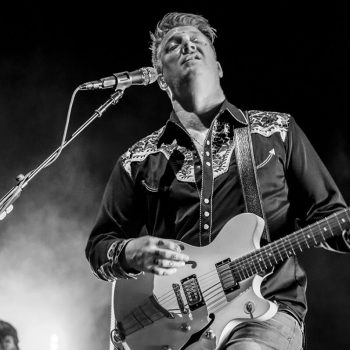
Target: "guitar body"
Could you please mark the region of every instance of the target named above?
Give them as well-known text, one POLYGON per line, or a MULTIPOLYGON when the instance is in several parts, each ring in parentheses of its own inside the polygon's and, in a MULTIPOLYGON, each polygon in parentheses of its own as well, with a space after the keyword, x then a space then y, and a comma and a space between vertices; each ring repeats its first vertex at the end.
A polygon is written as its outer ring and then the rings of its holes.
POLYGON ((118 326, 120 339, 117 345, 119 349, 142 350, 180 350, 218 349, 233 328, 238 324, 253 318, 259 320, 265 320, 271 318, 277 311, 277 306, 263 298, 260 292, 260 286, 264 277, 257 275, 251 276, 236 283, 228 267, 227 261, 234 261, 258 248, 264 224, 263 220, 254 214, 245 213, 237 216, 228 221, 214 241, 206 247, 196 247, 180 242, 184 247, 184 253, 190 257, 190 261, 173 275, 169 276, 158 276, 146 273, 136 279, 120 280, 116 282, 114 299, 114 311, 118 326))

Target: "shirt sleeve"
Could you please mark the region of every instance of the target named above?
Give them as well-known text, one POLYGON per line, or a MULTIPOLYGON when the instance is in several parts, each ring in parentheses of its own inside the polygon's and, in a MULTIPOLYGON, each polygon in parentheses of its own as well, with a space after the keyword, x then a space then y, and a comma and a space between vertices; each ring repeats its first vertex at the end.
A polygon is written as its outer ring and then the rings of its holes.
MULTIPOLYGON (((347 207, 345 202, 338 188, 329 172, 304 133, 292 117, 291 119, 287 139, 287 178, 289 185, 290 197, 298 216, 298 225, 302 227, 308 225, 347 207)), ((346 252, 350 251, 350 244, 345 235, 344 236, 332 237, 322 246, 328 249, 346 252)))
POLYGON ((144 224, 144 211, 142 207, 142 201, 133 180, 131 176, 125 169, 120 158, 117 162, 106 186, 95 224, 90 234, 85 251, 86 256, 89 262, 93 272, 97 277, 107 281, 111 281, 122 278, 135 278, 138 274, 127 273, 121 266, 118 258, 121 253, 130 239, 138 237, 144 224))

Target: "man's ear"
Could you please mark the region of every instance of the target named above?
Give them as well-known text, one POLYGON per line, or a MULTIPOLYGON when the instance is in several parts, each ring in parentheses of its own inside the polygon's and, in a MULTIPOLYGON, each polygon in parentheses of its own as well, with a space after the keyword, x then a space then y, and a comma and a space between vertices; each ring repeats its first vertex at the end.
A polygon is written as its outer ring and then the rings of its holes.
POLYGON ((168 89, 168 86, 164 79, 163 75, 159 74, 158 79, 157 77, 157 81, 161 89, 165 91, 168 89))
POLYGON ((219 74, 219 77, 222 78, 223 76, 223 70, 221 66, 220 62, 217 61, 217 66, 219 74))

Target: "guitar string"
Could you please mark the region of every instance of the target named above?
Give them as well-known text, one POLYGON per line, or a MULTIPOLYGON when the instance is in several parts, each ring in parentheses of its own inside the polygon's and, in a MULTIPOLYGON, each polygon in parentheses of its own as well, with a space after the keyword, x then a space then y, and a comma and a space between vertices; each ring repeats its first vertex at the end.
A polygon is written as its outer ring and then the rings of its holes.
MULTIPOLYGON (((222 289, 217 289, 214 291, 218 291, 215 295, 209 298, 206 298, 208 301, 216 296, 220 296, 214 300, 210 302, 208 302, 208 307, 215 309, 221 305, 226 304, 226 300, 224 295, 222 289)), ((130 314, 131 317, 129 317, 129 322, 125 321, 123 322, 123 326, 126 331, 127 331, 129 335, 131 331, 132 333, 135 326, 137 331, 140 327, 137 317, 135 321, 135 314, 130 314)), ((151 314, 153 315, 148 315, 150 319, 151 318, 157 314, 151 314)), ((175 309, 173 310, 178 310, 177 314, 181 314, 180 310, 179 309, 175 309)), ((206 294, 204 290, 202 294, 206 294)), ((211 285, 211 287, 209 289, 213 287, 211 285)), ((184 306, 188 306, 187 304, 184 306)), ((219 283, 216 284, 220 284, 220 281, 219 283)), ((164 306, 166 305, 161 305, 164 306)))
MULTIPOLYGON (((296 243, 299 243, 299 248, 302 252, 301 243, 306 246, 303 248, 311 248, 307 241, 305 237, 300 240, 298 235, 295 235, 295 237, 288 237, 288 239, 282 241, 275 245, 281 256, 282 262, 286 258, 292 255, 296 255, 295 251, 292 246, 296 243), (290 244, 292 248, 293 254, 291 254, 289 249, 291 249, 286 246, 286 242, 290 244), (282 257, 281 250, 284 256, 286 252, 286 257, 282 257), (284 254, 283 249, 286 250, 284 254), (284 248, 280 250, 279 248, 284 248)), ((313 234, 313 238, 316 244, 320 243, 320 242, 325 240, 325 239, 320 228, 315 226, 320 226, 320 223, 316 222, 313 226, 308 226, 308 232, 313 234), (321 238, 318 243, 317 238, 321 238), (315 232, 318 233, 318 236, 315 235, 315 232)), ((345 230, 338 219, 339 214, 345 212, 348 217, 348 212, 345 210, 328 218, 324 221, 330 228, 332 233, 332 225, 338 224, 341 230, 345 230)), ((261 272, 265 269, 260 265, 261 261, 257 261, 258 267, 254 262, 254 268, 257 270, 254 272, 251 265, 249 265, 251 272, 247 276, 256 274, 256 272, 261 272)), ((245 272, 249 272, 246 266, 246 264, 243 259, 243 264, 238 264, 238 265, 244 266, 245 272)), ((305 231, 305 227, 304 229, 296 232, 298 233, 305 231)), ((224 270, 228 271, 231 269, 230 268, 220 271, 221 274, 224 270)), ((236 264, 228 263, 228 265, 232 265, 237 266, 236 264)), ((260 254, 266 253, 267 252, 261 251, 260 254)), ((230 275, 227 279, 232 279, 230 275)), ((274 265, 269 261, 271 266, 274 265)))
MULTIPOLYGON (((136 319, 136 315, 129 314, 129 319, 130 324, 124 321, 123 324, 123 329, 127 332, 127 336, 128 335, 148 325, 143 325, 141 321, 136 319)), ((209 303, 208 302, 208 306, 213 309, 212 310, 217 312, 220 308, 221 309, 226 305, 227 301, 224 296, 223 293, 217 293, 218 297, 213 301, 209 303)), ((173 310, 178 310, 177 315, 182 315, 181 311, 179 309, 175 309, 173 310)), ((158 314, 147 315, 149 316, 147 318, 151 319, 153 319, 151 318, 158 314)))
MULTIPOLYGON (((169 301, 165 303, 162 303, 162 307, 166 306, 164 305, 169 302, 169 301)), ((134 313, 130 313, 130 316, 134 317, 136 316, 132 314, 134 313)), ((213 288, 213 284, 212 286, 207 289, 213 288)), ((173 309, 176 310, 177 310, 181 311, 177 308, 173 309)), ((151 314, 153 315, 148 315, 151 317, 155 314, 151 314)), ((210 281, 206 282, 208 283, 212 282, 210 281)), ((166 307, 164 308, 168 309, 170 308, 166 308, 166 307)), ((203 295, 205 292, 204 290, 203 295)), ((214 279, 217 280, 217 279, 218 278, 214 279)), ((184 305, 187 306, 187 304, 184 305)), ((221 282, 217 283, 218 284, 221 282)), ((216 291, 218 290, 217 288, 216 291)), ((141 307, 143 306, 142 304, 141 307)), ((127 325, 126 326, 127 328, 127 325)))
MULTIPOLYGON (((202 283, 204 283, 205 280, 212 277, 217 272, 214 270, 212 270, 198 277, 201 278, 202 283), (204 277, 205 276, 207 277, 204 277)), ((158 297, 158 300, 162 301, 162 300, 167 298, 167 295, 173 295, 174 290, 173 289, 166 292, 166 293, 161 296, 158 297)))
MULTIPOLYGON (((254 266, 250 265, 249 265, 252 274, 256 274, 254 272, 252 269, 253 267, 258 271, 254 271, 256 272, 260 271, 259 272, 264 270, 258 262, 258 269, 257 266, 254 262, 254 266)), ((247 268, 246 264, 243 259, 240 263, 241 264, 234 264, 235 267, 242 267, 242 265, 247 272, 248 278, 250 274, 247 268)), ((225 272, 231 272, 231 269, 229 265, 233 264, 231 263, 227 263, 228 268, 221 269, 220 272, 221 275, 224 275, 225 272)), ((228 277, 224 277, 223 276, 222 281, 225 282, 231 279, 231 278, 230 274, 228 277)), ((217 272, 213 270, 211 274, 213 275, 217 273, 217 272)), ((284 241, 280 246, 282 245, 284 248, 284 241)), ((212 285, 209 289, 213 288, 213 286, 212 285)), ((207 291, 208 290, 204 290, 203 293, 207 291)), ((256 251, 252 253, 256 254, 256 251)), ((240 278, 243 280, 246 278, 240 278)), ((281 258, 283 258, 282 255, 281 258)), ((262 253, 264 252, 259 252, 262 253)), ((201 279, 200 277, 199 280, 201 279)))
MULTIPOLYGON (((252 255, 256 255, 260 254, 259 259, 263 259, 255 262, 253 258, 253 264, 248 264, 247 266, 247 261, 251 260, 251 256, 245 256, 242 258, 237 260, 232 263, 226 264, 229 268, 225 268, 220 271, 221 274, 226 271, 231 272, 231 265, 242 270, 246 270, 247 277, 245 275, 243 271, 244 278, 240 276, 242 280, 246 278, 257 273, 266 270, 260 265, 261 261, 265 263, 266 259, 262 255, 267 253, 266 248, 262 247, 260 252, 254 251, 249 254, 252 255), (256 271, 252 271, 254 267, 256 271), (248 267, 251 271, 249 272, 248 267)), ((288 237, 288 239, 281 239, 278 243, 278 241, 273 242, 276 249, 282 260, 281 261, 285 260, 288 256, 296 255, 295 251, 292 246, 292 255, 290 252, 290 248, 288 248, 286 244, 293 246, 293 243, 299 243, 299 248, 302 252, 301 243, 304 245, 306 244, 305 249, 310 247, 305 237, 300 239, 298 235, 295 235, 295 237, 288 237), (284 253, 286 256, 284 257, 284 253)), ((343 229, 336 215, 325 220, 325 223, 329 224, 333 224, 337 222, 341 229, 343 229)), ((320 225, 316 223, 312 226, 310 226, 308 231, 314 233, 313 230, 316 228, 316 232, 323 231, 315 227, 320 225)), ((222 278, 223 283, 224 282, 232 278, 230 276, 222 278)), ((267 258, 272 268, 273 265, 270 260, 271 256, 269 254, 267 258)), ((296 234, 299 234, 305 231, 305 227, 304 229, 297 231, 296 234)), ((322 235, 321 241, 325 241, 322 233, 320 233, 320 237, 322 235)), ((314 234, 315 243, 318 244, 319 243, 316 238, 314 234)), ((273 256, 276 262, 277 262, 276 256, 273 256)), ((215 271, 211 271, 211 272, 215 274, 215 271)), ((330 227, 330 228, 332 232, 332 228, 330 227)))
MULTIPOLYGON (((260 261, 257 261, 258 267, 257 269, 257 265, 253 262, 253 266, 252 265, 248 265, 251 271, 251 273, 249 273, 245 260, 248 261, 250 257, 246 258, 246 256, 241 262, 240 264, 232 263, 228 263, 227 265, 242 267, 243 266, 246 271, 248 276, 256 274, 256 273, 264 270, 260 264, 260 261), (254 273, 253 268, 253 267, 257 270, 254 273)), ((291 255, 295 255, 295 252, 292 248, 293 254, 290 254, 290 250, 289 253, 285 243, 288 241, 279 242, 282 243, 276 245, 277 249, 283 247, 288 258, 291 255)), ((298 242, 299 238, 300 237, 290 237, 289 239, 289 243, 293 243, 298 242)), ((319 237, 315 236, 312 238, 315 238, 315 243, 318 244, 316 237, 317 238, 323 238, 319 241, 323 241, 325 240, 322 234, 320 233, 319 232, 319 237)), ((301 241, 301 243, 306 244, 305 248, 310 247, 305 239, 301 241)), ((328 220, 330 224, 334 224, 337 219, 332 222, 331 222, 333 218, 329 218, 328 220)), ((221 270, 220 273, 224 271, 230 271, 230 266, 229 268, 221 270)), ((343 231, 343 228, 340 223, 341 222, 338 222, 339 226, 343 231)), ((309 231, 314 231, 315 227, 311 227, 309 231)), ((281 254, 281 259, 285 260, 281 254)), ((320 230, 316 230, 317 233, 320 230)), ((231 279, 231 276, 227 277, 231 279)), ((261 254, 264 253, 262 250, 261 254)), ((256 253, 257 252, 253 252, 253 254, 256 253)), ((271 262, 270 263, 272 266, 271 262)))
MULTIPOLYGON (((225 300, 221 297, 220 296, 220 291, 222 295, 222 288, 217 288, 212 291, 209 295, 213 293, 213 292, 217 292, 215 296, 219 295, 219 297, 214 301, 210 302, 209 300, 216 296, 209 297, 209 296, 206 298, 208 307, 211 307, 217 309, 218 306, 225 304, 225 300), (219 301, 219 305, 215 305, 216 302, 219 301), (221 304, 220 300, 222 300, 221 304)), ((286 252, 288 258, 288 253, 285 245, 286 241, 278 242, 283 244, 282 245, 286 252)), ((131 327, 137 327, 137 323, 133 322, 133 326, 131 327)), ((307 245, 308 247, 307 241, 306 241, 302 243, 307 245)), ((296 242, 297 242, 299 238, 295 237, 296 242)), ((226 270, 224 269, 220 271, 221 273, 226 270)), ((203 294, 207 294, 206 291, 203 291, 203 294)), ((126 324, 124 328, 129 328, 126 324)), ((276 244, 277 249, 278 251, 278 244, 276 244)), ((312 231, 313 228, 312 228, 308 231, 312 231)), ((283 259, 283 256, 281 255, 281 259, 283 259)), ((251 268, 251 272, 253 272, 252 268, 250 267, 251 268)), ((259 266, 261 270, 261 266, 259 264, 259 266)), ((246 256, 244 258, 247 260, 246 256)), ((245 266, 244 264, 243 262, 243 266, 245 266)), ((211 286, 209 289, 213 287, 211 286)), ((229 264, 230 263, 226 264, 229 265, 229 264)), ((278 253, 281 254, 280 252, 278 253)))
MULTIPOLYGON (((304 245, 304 248, 310 248, 309 243, 312 241, 307 241, 306 237, 300 237, 296 234, 300 234, 307 229, 304 228, 290 235, 279 240, 274 242, 267 246, 263 247, 244 256, 235 260, 235 261, 227 264, 237 268, 237 267, 248 272, 248 267, 250 270, 252 265, 246 263, 252 260, 252 256, 260 254, 261 261, 265 262, 267 260, 261 255, 268 253, 268 249, 272 249, 271 245, 274 245, 277 251, 281 258, 281 262, 291 255, 296 255, 294 249, 292 249, 293 253, 288 252, 286 243, 293 247, 293 244, 297 243, 300 247, 294 246, 302 251, 301 245, 304 245), (281 251, 284 255, 286 252, 286 257, 282 256, 281 251)), ((307 227, 309 232, 313 234, 312 240, 313 238, 318 245, 321 241, 325 241, 325 238, 321 229, 315 226, 320 226, 319 222, 307 227), (317 242, 316 238, 320 238, 320 242, 317 242), (315 236, 315 232, 319 234, 315 236)), ((328 218, 325 222, 329 228, 332 235, 333 235, 334 224, 338 224, 342 232, 345 228, 342 227, 336 215, 335 214, 328 218)), ((270 260, 271 256, 275 259, 275 263, 279 262, 273 254, 269 254, 267 258, 272 268, 273 265, 270 260)), ((254 266, 256 269, 256 262, 259 267, 259 271, 263 271, 260 264, 260 261, 253 261, 254 266)), ((347 216, 349 216, 347 211, 345 210, 339 213, 346 212, 347 216)), ((231 269, 229 267, 227 270, 231 269)))
MULTIPOLYGON (((227 303, 227 301, 223 292, 221 288, 216 290, 218 291, 217 295, 217 299, 207 302, 207 304, 211 312, 217 313, 219 311, 224 308, 227 303)), ((134 316, 134 318, 130 320, 131 324, 123 324, 125 330, 126 330, 127 334, 131 334, 131 333, 140 329, 148 325, 149 324, 145 325, 139 320, 138 320, 137 316, 134 316), (141 322, 141 327, 140 325, 141 322)), ((170 309, 174 315, 182 316, 182 312, 178 309, 170 309)), ((153 318, 158 314, 151 314, 153 315, 149 315, 149 318, 153 318)), ((156 320, 151 320, 151 324, 152 323, 162 317, 158 316, 156 320)), ((210 300, 210 298, 206 297, 207 300, 210 300)))
MULTIPOLYGON (((258 257, 253 262, 253 266, 257 272, 265 271, 261 264, 262 261, 267 269, 266 260, 270 265, 271 268, 274 264, 270 261, 272 256, 277 264, 279 262, 276 258, 275 254, 271 254, 268 250, 272 250, 272 246, 266 246, 266 248, 262 247, 260 252, 255 251, 250 253, 250 256, 245 256, 227 264, 228 268, 220 271, 220 273, 227 271, 233 266, 237 271, 242 280, 246 278, 246 275, 255 274, 252 269, 252 265, 247 263, 251 258, 252 254, 258 257), (267 259, 262 254, 268 254, 267 259), (243 279, 239 270, 242 270, 243 279), (250 274, 248 269, 249 267, 251 272, 250 274), (243 273, 245 269, 246 273, 243 273)), ((299 231, 294 236, 290 236, 286 239, 283 239, 279 242, 275 241, 274 244, 282 262, 286 258, 292 255, 296 255, 295 249, 299 249, 302 251, 302 245, 305 249, 310 247, 305 237, 298 238, 299 231), (292 249, 293 254, 291 254, 290 247, 292 249), (287 253, 285 257, 281 255, 283 254, 287 253), (297 242, 297 244, 294 249, 293 247, 297 242), (289 244, 290 248, 286 245, 289 244)), ((316 227, 321 225, 316 222, 314 226, 309 227, 309 232, 313 234, 315 242, 318 245, 317 238, 318 238, 322 241, 326 240, 321 229, 316 227), (315 228, 319 234, 315 236, 315 228)), ((324 221, 329 227, 332 233, 332 227, 336 222, 342 230, 344 229, 338 219, 338 215, 335 214, 324 221)), ((340 214, 345 212, 348 217, 348 212, 345 210, 339 213, 340 214)), ((227 278, 231 279, 231 275, 227 278)), ((301 232, 305 231, 305 227, 302 231, 301 232)))
MULTIPOLYGON (((296 255, 295 250, 299 249, 301 251, 303 250, 301 246, 303 245, 304 249, 309 248, 313 245, 312 239, 317 244, 325 240, 320 223, 318 222, 314 225, 309 227, 308 232, 314 235, 313 237, 309 237, 309 242, 305 237, 300 242, 299 237, 289 237, 288 241, 284 241, 282 245, 283 249, 281 250, 283 254, 287 255, 283 258, 280 251, 279 253, 281 256, 282 262, 286 258, 292 255, 296 255), (291 246, 297 242, 299 246, 295 246, 296 249, 292 249, 293 253, 291 255, 289 248, 284 244, 287 243, 291 245, 291 246)), ((252 275, 264 270, 261 265, 261 262, 258 258, 258 262, 255 258, 255 263, 253 259, 253 264, 247 265, 245 261, 237 266, 241 267, 243 266, 242 272, 245 277, 252 275), (254 267, 256 271, 253 270, 254 267)), ((346 213, 347 217, 349 217, 348 211, 345 210, 328 218, 323 222, 329 227, 331 235, 335 236, 334 235, 333 231, 338 225, 342 232, 343 231, 348 228, 343 227, 339 219, 339 214, 346 213)), ((260 252, 260 257, 264 258, 261 254, 266 253, 265 251, 260 252)), ((235 267, 235 263, 231 263, 229 267, 235 267)), ((343 225, 347 222, 344 222, 344 218, 341 218, 343 225)), ((281 248, 281 245, 277 245, 277 247, 281 248)), ((249 257, 245 260, 249 261, 249 257)), ((264 261, 264 259, 261 260, 264 261)))
MULTIPOLYGON (((279 242, 275 241, 273 244, 274 248, 277 250, 276 254, 271 253, 273 247, 269 246, 267 248, 261 247, 258 251, 254 251, 243 257, 237 259, 233 262, 226 264, 227 268, 222 269, 220 272, 234 270, 233 273, 236 271, 242 280, 248 277, 257 273, 265 270, 261 264, 262 262, 266 266, 267 261, 271 266, 275 265, 271 263, 271 258, 273 257, 276 263, 285 260, 291 256, 296 254, 295 250, 298 249, 302 251, 302 246, 304 246, 304 249, 312 247, 311 240, 307 241, 306 237, 300 240, 299 237, 290 237, 287 239, 279 242), (294 250, 293 246, 296 242, 299 247, 295 246, 294 250), (287 245, 288 243, 292 247, 292 251, 287 245), (267 250, 270 249, 270 252, 267 250)), ((320 235, 312 237, 317 245, 319 243, 325 240, 323 235, 319 234, 320 235), (319 242, 317 242, 317 238, 320 238, 319 242)), ((313 232, 313 228, 309 232, 313 232)))
MULTIPOLYGON (((143 326, 141 321, 137 319, 135 313, 132 313, 127 316, 129 320, 125 320, 123 323, 123 329, 127 332, 127 336, 128 335, 132 333, 134 328, 136 328, 135 331, 142 328, 143 326), (141 322, 141 327, 140 325, 141 322)), ((222 301, 219 305, 219 306, 226 300, 223 300, 222 296, 218 296, 220 297, 207 305, 210 307, 210 304, 216 305, 214 304, 222 301)), ((151 319, 158 314, 156 313, 152 313, 154 314, 147 315, 147 318, 151 319)), ((172 310, 177 310, 176 314, 180 315, 183 313, 178 309, 174 309, 172 310)), ((186 303, 185 306, 189 306, 186 303)))
MULTIPOLYGON (((336 222, 339 226, 341 230, 344 230, 340 223, 339 219, 338 221, 338 216, 339 215, 335 214, 331 217, 327 218, 324 220, 330 228, 332 234, 332 227, 330 227, 330 220, 332 220, 336 222)), ((316 228, 316 230, 322 238, 321 241, 325 240, 323 236, 322 231, 319 227, 318 230, 315 226, 319 226, 318 222, 313 224, 313 225, 308 227, 308 232, 314 233, 312 231, 316 228)), ((288 242, 287 240, 283 240, 283 243, 282 241, 277 244, 276 243, 276 248, 278 251, 278 246, 280 247, 282 246, 285 250, 287 257, 289 257, 287 248, 285 244, 286 243, 288 242)), ((296 235, 295 237, 288 237, 288 238, 290 244, 291 240, 298 243, 299 238, 300 237, 296 235)), ((218 289, 214 289, 211 293, 218 291, 217 295, 223 294, 222 292, 222 288, 216 288, 218 289)), ((307 240, 304 236, 304 241, 300 242, 304 244, 306 243, 307 247, 311 247, 307 244, 307 240)), ((209 290, 213 288, 211 285, 208 289, 203 291, 203 295, 204 294, 209 290)), ((350 220, 349 214, 348 213, 346 209, 341 212, 345 212, 349 219, 350 220)), ((207 300, 211 299, 211 298, 215 297, 215 295, 210 297, 208 296, 207 300)), ((315 243, 318 244, 319 242, 318 243, 314 234, 315 243)), ((209 303, 208 302, 208 306, 213 305, 213 302, 209 303)), ((293 255, 295 255, 295 251, 292 247, 293 255)), ((301 232, 305 231, 305 227, 304 229, 300 230, 299 231, 301 232)), ((209 272, 204 275, 212 274, 213 273, 209 272)), ((261 271, 261 267, 259 263, 258 264, 261 271)), ((216 300, 220 300, 223 298, 219 297, 220 298, 216 300)), ((173 310, 177 310, 181 311, 178 309, 170 309, 173 310)), ((225 300, 223 300, 223 304, 225 304, 225 300)), ((284 260, 281 254, 282 261, 284 260)), ((221 274, 224 271, 220 271, 221 274)), ((216 284, 220 285, 220 282, 216 284)), ((170 291, 166 293, 171 293, 171 291, 170 291)), ((300 233, 298 231, 296 233, 300 233)), ((215 271, 213 271, 214 273, 215 275, 215 271)), ((245 266, 244 263, 243 266, 245 266)))
MULTIPOLYGON (((219 282, 215 284, 211 283, 214 281, 209 281, 205 284, 209 284, 210 282, 210 287, 206 289, 203 290, 202 294, 207 293, 207 291, 211 289, 216 287, 217 284, 220 284, 220 282, 219 282)), ((176 302, 176 298, 172 298, 172 300, 169 300, 165 302, 162 302, 162 306, 164 306, 169 303, 174 301, 175 300, 176 302)), ((201 285, 205 288, 206 288, 204 283, 201 283, 201 285)), ((214 282, 218 281, 216 277, 214 282)), ((213 277, 215 277, 215 274, 213 274, 213 277)))
MULTIPOLYGON (((253 265, 257 272, 262 272, 267 268, 266 259, 269 263, 271 268, 275 265, 270 261, 272 255, 277 265, 278 261, 274 253, 264 258, 263 254, 267 254, 269 249, 272 249, 271 245, 273 244, 281 258, 281 262, 292 255, 296 255, 293 245, 296 243, 300 246, 296 247, 302 251, 301 244, 306 245, 304 248, 308 248, 310 247, 305 237, 300 239, 300 234, 307 229, 303 228, 288 236, 274 242, 267 246, 258 249, 232 262, 225 264, 228 268, 221 269, 220 272, 222 274, 227 271, 231 271, 231 266, 234 266, 238 270, 246 270, 247 273, 249 267, 252 274, 255 274, 251 264, 246 263, 253 260, 253 265), (258 261, 254 261, 251 257, 255 255, 258 256, 258 261), (293 254, 291 254, 287 245, 288 243, 291 247, 293 254), (262 268, 260 264, 262 261, 265 265, 265 269, 262 268), (282 257, 282 253, 287 255, 282 257)), ((336 216, 345 212, 349 217, 347 209, 346 209, 329 217, 323 220, 330 228, 332 233, 332 228, 330 224, 330 220, 336 221, 342 230, 344 230, 336 216)), ((320 243, 317 240, 313 231, 316 227, 316 233, 319 232, 322 237, 321 241, 325 240, 321 229, 315 226, 319 226, 319 222, 317 222, 307 227, 313 234, 316 244, 320 243)), ((206 274, 216 274, 215 269, 206 274)), ((243 273, 243 277, 239 274, 242 281, 246 278, 243 273)), ((231 278, 230 276, 222 279, 224 281, 231 278)), ((248 273, 248 278, 250 274, 248 273)))
MULTIPOLYGON (((296 233, 298 234, 301 232, 305 231, 305 227, 304 229, 298 231, 290 235, 286 240, 286 237, 272 243, 276 248, 278 252, 283 260, 286 259, 280 253, 286 251, 287 256, 296 254, 294 250, 293 254, 287 251, 288 247, 286 244, 289 244, 292 248, 293 252, 293 243, 301 243, 304 245, 306 244, 305 249, 310 247, 305 237, 300 240, 296 233), (292 236, 295 235, 295 237, 292 236)), ((237 259, 231 265, 237 266, 241 266, 246 264, 246 260, 250 260, 252 255, 254 255, 266 253, 269 248, 271 249, 270 245, 258 249, 260 250, 260 252, 256 251, 251 252, 247 255, 237 259)), ((321 229, 316 227, 317 226, 321 225, 318 223, 314 223, 314 226, 310 225, 308 228, 314 235, 314 229, 316 228, 316 233, 319 232, 318 236, 312 237, 315 241, 316 244, 321 243, 314 239, 322 236, 321 241, 325 240, 321 229)), ((325 222, 329 227, 331 232, 333 231, 330 224, 335 223, 335 220, 341 230, 345 230, 344 229, 336 216, 334 217, 329 217, 325 222)), ((297 244, 300 246, 295 248, 301 249, 301 244, 297 244)), ((271 267, 273 266, 269 260, 271 267)), ((276 258, 275 260, 276 264, 277 262, 276 258)), ((263 259, 262 262, 266 262, 263 259)), ((346 212, 347 216, 349 214, 346 212)), ((271 255, 268 256, 271 258, 271 255)))
MULTIPOLYGON (((221 304, 223 308, 225 303, 226 305, 224 298, 221 297, 220 294, 224 294, 222 292, 222 288, 216 288, 218 289, 214 289, 214 291, 217 291, 216 295, 209 297, 206 298, 209 309, 210 307, 214 309, 214 308, 217 309, 221 304), (220 296, 215 300, 210 302, 209 300, 214 297, 219 295, 220 296), (214 304, 218 302, 220 303, 217 305, 214 304), (219 301, 222 300, 222 302, 219 301)), ((137 327, 137 323, 133 322, 133 327, 137 327)), ((203 294, 207 294, 206 291, 203 291, 203 294)), ((125 328, 129 328, 126 324, 125 327, 125 328)), ((213 287, 211 286, 209 289, 210 289, 213 287)), ((212 290, 211 295, 213 292, 212 290)), ((220 271, 221 273, 223 272, 221 271, 220 271)), ((220 284, 219 282, 218 284, 220 284)), ((286 252, 287 254, 287 251, 286 252)), ((288 257, 288 254, 287 255, 288 257)), ((282 256, 281 257, 282 259, 282 256)))

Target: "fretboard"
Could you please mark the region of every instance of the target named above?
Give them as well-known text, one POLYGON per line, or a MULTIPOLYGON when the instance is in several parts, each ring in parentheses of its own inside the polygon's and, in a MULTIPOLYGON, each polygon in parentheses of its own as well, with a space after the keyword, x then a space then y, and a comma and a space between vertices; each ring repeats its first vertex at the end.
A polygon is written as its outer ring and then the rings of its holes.
POLYGON ((349 207, 337 213, 331 215, 321 220, 260 248, 252 252, 233 261, 228 264, 236 281, 238 282, 252 276, 263 272, 271 268, 277 264, 309 248, 317 246, 324 242, 329 238, 340 235, 346 230, 350 229, 350 220, 349 207))

